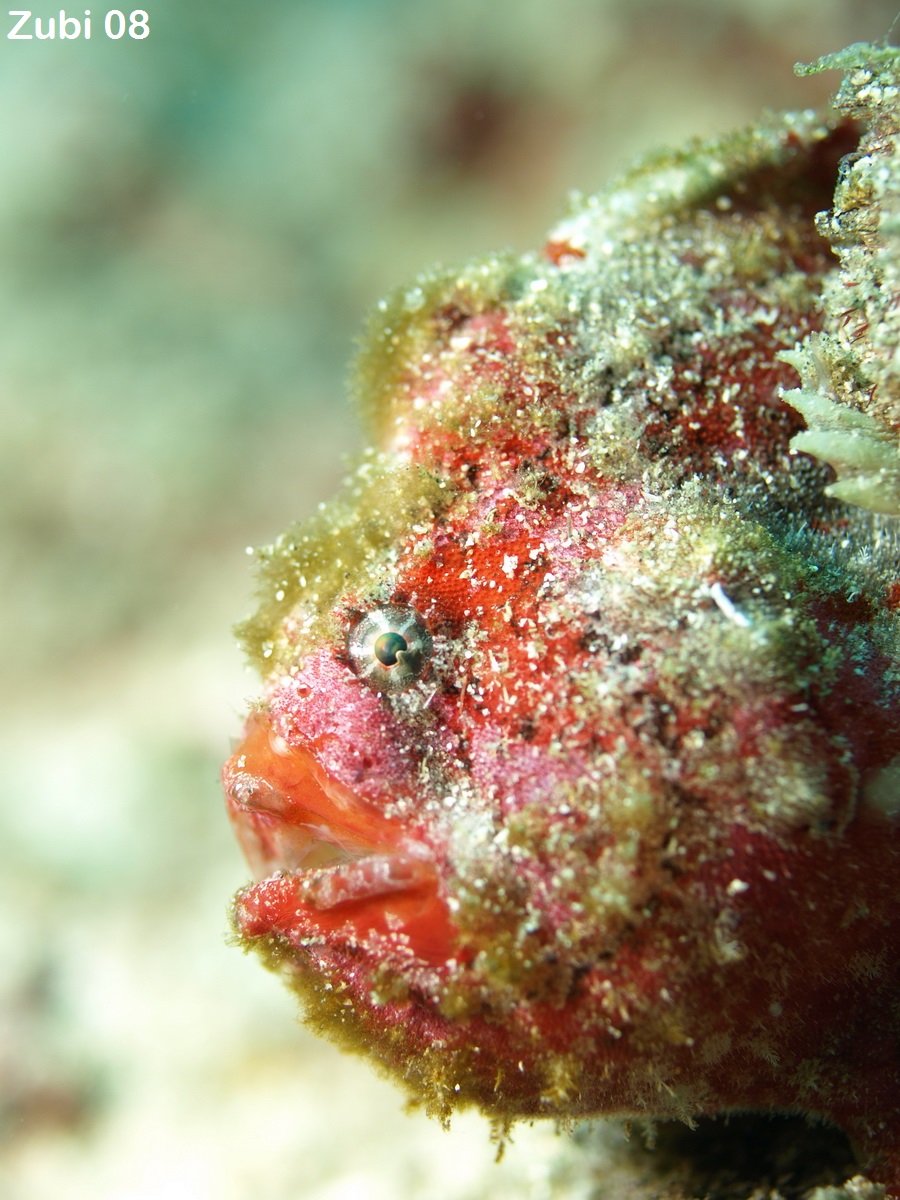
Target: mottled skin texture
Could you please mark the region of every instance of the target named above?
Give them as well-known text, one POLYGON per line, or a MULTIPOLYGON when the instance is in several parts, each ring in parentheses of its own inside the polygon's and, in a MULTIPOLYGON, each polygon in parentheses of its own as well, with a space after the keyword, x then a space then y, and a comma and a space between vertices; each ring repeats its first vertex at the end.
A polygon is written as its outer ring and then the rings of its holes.
POLYGON ((830 469, 789 449, 804 417, 779 397, 797 371, 780 357, 829 324, 821 293, 838 264, 812 218, 829 205, 840 158, 858 145, 860 126, 798 116, 650 161, 571 213, 536 257, 495 259, 423 278, 379 307, 360 357, 356 384, 375 444, 336 502, 261 553, 261 608, 242 633, 265 678, 264 693, 224 774, 231 815, 258 881, 236 898, 236 930, 298 989, 311 1024, 383 1064, 438 1116, 472 1103, 498 1118, 614 1113, 681 1118, 746 1108, 808 1112, 845 1127, 874 1178, 900 1185, 899 955, 900 757, 896 535, 889 520, 824 496, 830 469), (377 643, 387 613, 411 654, 400 686, 396 642, 377 643))

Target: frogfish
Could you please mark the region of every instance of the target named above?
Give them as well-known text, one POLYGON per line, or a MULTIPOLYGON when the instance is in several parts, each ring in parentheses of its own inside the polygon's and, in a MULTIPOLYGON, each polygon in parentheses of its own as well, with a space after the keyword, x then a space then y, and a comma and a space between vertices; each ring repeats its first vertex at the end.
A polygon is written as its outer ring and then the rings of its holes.
POLYGON ((352 384, 372 441, 337 497, 257 553, 259 606, 239 635, 264 684, 223 775, 229 814, 254 879, 233 900, 236 937, 296 989, 311 1027, 375 1061, 438 1118, 472 1105, 498 1121, 602 1115, 684 1119, 740 1111, 802 1113, 845 1130, 867 1175, 900 1197, 900 50, 859 44, 804 69, 845 72, 833 112, 765 116, 753 128, 647 157, 594 197, 578 197, 536 254, 500 254, 423 275, 378 304, 360 348, 352 384))

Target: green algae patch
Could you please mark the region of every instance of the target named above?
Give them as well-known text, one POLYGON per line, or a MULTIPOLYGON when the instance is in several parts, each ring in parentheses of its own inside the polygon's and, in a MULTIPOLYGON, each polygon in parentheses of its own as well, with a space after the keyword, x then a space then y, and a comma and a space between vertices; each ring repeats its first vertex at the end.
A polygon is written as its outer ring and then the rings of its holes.
POLYGON ((236 633, 249 659, 265 677, 288 670, 325 639, 335 637, 339 631, 335 610, 339 603, 356 606, 390 598, 390 570, 411 527, 431 526, 451 497, 445 484, 415 464, 399 465, 375 453, 369 453, 346 483, 341 495, 321 508, 312 518, 289 529, 272 544, 256 550, 258 610, 237 626, 236 633))

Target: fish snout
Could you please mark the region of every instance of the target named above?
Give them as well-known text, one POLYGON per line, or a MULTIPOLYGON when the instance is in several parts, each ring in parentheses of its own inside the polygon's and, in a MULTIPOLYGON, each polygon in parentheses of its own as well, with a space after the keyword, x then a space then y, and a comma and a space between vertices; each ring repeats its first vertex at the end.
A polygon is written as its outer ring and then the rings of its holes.
POLYGON ((452 957, 457 936, 444 894, 434 850, 395 821, 389 820, 375 806, 326 774, 311 749, 291 745, 273 732, 268 720, 258 713, 249 722, 245 739, 225 764, 222 775, 230 819, 256 882, 242 893, 235 913, 240 933, 251 938, 276 934, 296 944, 319 935, 337 943, 356 945, 372 932, 406 947, 423 961, 434 964, 452 957))

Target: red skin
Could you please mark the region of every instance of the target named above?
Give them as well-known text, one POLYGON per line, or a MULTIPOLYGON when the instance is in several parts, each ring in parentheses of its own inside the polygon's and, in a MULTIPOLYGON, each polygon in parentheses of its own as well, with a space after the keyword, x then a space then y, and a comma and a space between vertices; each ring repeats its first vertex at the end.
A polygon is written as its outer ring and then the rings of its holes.
MULTIPOLYGON (((668 514, 641 469, 614 479, 590 452, 596 395, 582 400, 565 373, 579 355, 578 331, 565 323, 524 333, 513 306, 497 302, 478 312, 445 303, 422 317, 423 336, 397 376, 397 403, 383 423, 382 449, 451 483, 454 497, 427 533, 411 529, 392 547, 389 595, 372 596, 350 583, 329 614, 339 632, 273 672, 242 744, 223 769, 230 814, 258 882, 237 897, 237 931, 297 982, 317 1023, 379 1059, 440 1113, 471 1102, 500 1117, 621 1113, 668 1117, 749 1109, 805 1112, 837 1123, 853 1138, 867 1170, 900 1197, 900 895, 900 821, 872 781, 889 779, 900 754, 896 672, 875 623, 897 600, 817 574, 789 551, 749 553, 723 508, 685 512, 676 502, 682 481, 702 477, 726 491, 763 480, 777 498, 792 476, 788 444, 801 422, 775 393, 794 373, 775 356, 817 325, 815 306, 768 316, 719 341, 693 339, 693 359, 673 357, 668 404, 635 408, 637 453, 649 464, 664 456, 684 561, 656 557, 668 514), (380 693, 359 678, 344 641, 364 614, 387 603, 415 612, 438 648, 407 698, 380 693), (754 684, 756 660, 775 653, 765 636, 744 648, 747 685, 678 654, 693 629, 713 630, 696 654, 731 645, 715 624, 750 626, 757 564, 769 582, 766 603, 782 606, 797 628, 775 670, 754 684), (695 538, 721 523, 728 553, 692 557, 695 538), (598 902, 597 929, 582 915, 609 872, 613 900, 598 902), (551 345, 560 370, 541 371, 534 338, 551 345), (621 817, 624 777, 635 780, 635 816, 621 817), (639 580, 645 569, 660 598, 646 605, 639 580), (508 854, 485 829, 524 849, 508 854), (819 789, 806 812, 806 780, 819 789), (635 833, 633 858, 619 845, 635 833)), ((818 505, 821 476, 808 470, 801 501, 826 538, 844 539, 842 508, 818 505)), ((790 263, 814 275, 830 269, 826 251, 813 233, 790 244, 790 263)), ((583 250, 560 237, 544 248, 550 271, 582 270, 583 250)), ((710 295, 711 311, 754 309, 750 292, 710 295)), ((646 382, 629 375, 634 395, 653 392, 650 366, 646 382)), ((823 150, 817 143, 809 173, 821 174, 823 150)))
MULTIPOLYGON (((824 835, 811 847, 807 831, 778 841, 736 823, 706 862, 683 862, 684 872, 661 894, 661 906, 676 916, 648 927, 609 963, 585 973, 563 1008, 550 1004, 524 1005, 501 1024, 479 1016, 448 1022, 425 1003, 387 1003, 377 1010, 379 1025, 402 1027, 411 1056, 439 1038, 454 1047, 481 1046, 483 1071, 466 1085, 476 1100, 490 1093, 502 1072, 506 1110, 524 1115, 543 1115, 541 1076, 529 1030, 541 1029, 541 1054, 575 1045, 591 1021, 604 986, 651 996, 665 987, 701 1023, 714 1011, 718 1030, 735 1034, 734 1045, 718 1064, 698 1067, 691 1044, 676 1048, 674 1069, 705 1089, 704 1111, 714 1113, 736 1108, 798 1110, 833 1120, 851 1135, 873 1174, 889 1183, 897 1179, 898 1063, 885 1040, 887 1018, 900 984, 900 966, 895 955, 874 981, 865 972, 897 943, 900 921, 895 889, 898 849, 890 821, 863 806, 841 836, 824 835), (783 987, 774 992, 771 980, 743 970, 738 994, 730 971, 714 965, 677 982, 646 966, 669 936, 683 939, 695 920, 682 921, 684 909, 703 910, 709 898, 722 896, 733 878, 750 886, 732 900, 747 963, 766 962, 777 952, 785 961, 783 987), (826 1062, 814 1092, 791 1081, 808 1059, 826 1062), (779 1056, 767 1069, 751 1047, 759 1029, 779 1056), (783 997, 783 1011, 773 1020, 774 995, 783 997), (786 939, 784 930, 802 930, 804 937, 786 939), (864 904, 868 910, 863 922, 852 917, 864 904)), ((446 960, 465 961, 471 954, 455 945, 456 929, 444 902, 438 872, 428 862, 407 888, 387 896, 380 894, 321 910, 305 901, 296 874, 274 875, 243 894, 237 910, 240 932, 250 940, 275 934, 305 955, 339 973, 362 1002, 369 988, 369 965, 359 957, 358 946, 388 957, 392 919, 402 921, 402 952, 443 977, 458 969, 446 960)), ((622 1096, 632 1096, 635 1058, 642 1058, 640 1025, 633 1036, 600 1039, 594 1050, 594 1089, 585 1089, 568 1108, 573 1115, 619 1111, 622 1096)), ((278 784, 285 776, 284 758, 271 752, 268 724, 255 720, 248 739, 226 769, 226 788, 241 756, 248 773, 278 784)), ((377 847, 391 851, 417 831, 384 821, 373 803, 358 824, 377 847)), ((305 817, 312 787, 281 785, 293 804, 284 822, 305 817)), ((316 806, 333 822, 340 820, 317 795, 316 806)), ((306 753, 295 749, 287 761, 302 764, 306 753)), ((339 685, 342 667, 328 663, 339 685)))

